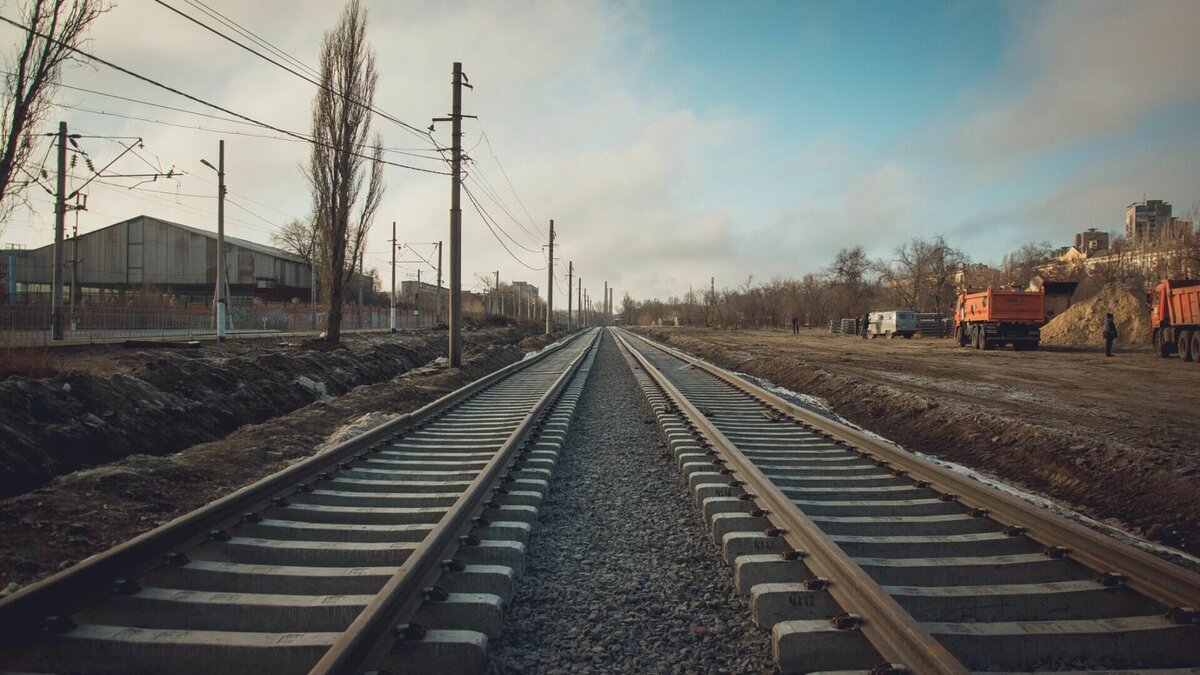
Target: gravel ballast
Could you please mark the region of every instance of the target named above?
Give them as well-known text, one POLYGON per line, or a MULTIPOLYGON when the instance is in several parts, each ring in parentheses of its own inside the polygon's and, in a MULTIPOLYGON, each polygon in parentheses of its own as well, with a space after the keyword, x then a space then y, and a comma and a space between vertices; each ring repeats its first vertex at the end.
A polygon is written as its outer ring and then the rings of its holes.
POLYGON ((490 647, 493 673, 773 672, 768 633, 753 627, 747 602, 737 595, 729 568, 725 566, 680 475, 668 457, 650 411, 611 335, 604 336, 587 384, 526 557, 526 570, 505 613, 505 631, 490 647))

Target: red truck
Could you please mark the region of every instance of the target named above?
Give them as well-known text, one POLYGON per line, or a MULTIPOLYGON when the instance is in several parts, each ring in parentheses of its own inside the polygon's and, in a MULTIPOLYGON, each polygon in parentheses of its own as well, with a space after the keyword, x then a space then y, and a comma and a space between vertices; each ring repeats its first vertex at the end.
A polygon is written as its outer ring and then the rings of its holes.
POLYGON ((958 296, 955 317, 955 334, 960 346, 972 345, 977 349, 992 349, 1010 344, 1017 350, 1036 350, 1040 340, 1040 328, 1045 322, 1045 291, 1039 287, 1037 291, 1021 290, 994 290, 990 287, 983 291, 962 293, 958 296))
POLYGON ((1152 342, 1157 352, 1164 358, 1177 351, 1182 360, 1200 362, 1200 280, 1175 280, 1165 279, 1157 285, 1151 299, 1150 324, 1152 332, 1152 342))

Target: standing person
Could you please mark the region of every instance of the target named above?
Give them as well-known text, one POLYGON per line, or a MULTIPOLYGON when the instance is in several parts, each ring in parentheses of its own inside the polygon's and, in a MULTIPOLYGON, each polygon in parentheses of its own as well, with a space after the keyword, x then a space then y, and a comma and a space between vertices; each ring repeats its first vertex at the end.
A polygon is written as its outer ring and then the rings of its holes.
POLYGON ((794 315, 791 319, 791 323, 793 334, 794 336, 798 336, 799 332, 799 321, 798 316, 794 315))
POLYGON ((1112 313, 1106 313, 1105 322, 1103 332, 1103 336, 1105 343, 1106 356, 1110 357, 1114 356, 1112 349, 1114 340, 1119 336, 1112 313))
POLYGON ((869 314, 864 314, 862 318, 861 328, 861 332, 863 339, 867 339, 869 337, 868 333, 869 321, 869 314))

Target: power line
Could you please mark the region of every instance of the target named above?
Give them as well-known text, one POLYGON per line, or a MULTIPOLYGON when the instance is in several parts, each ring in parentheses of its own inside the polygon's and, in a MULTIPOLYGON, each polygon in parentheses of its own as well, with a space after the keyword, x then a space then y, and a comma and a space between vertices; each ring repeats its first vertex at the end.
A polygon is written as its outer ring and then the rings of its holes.
POLYGON ((490 139, 485 131, 481 129, 482 139, 486 142, 490 154, 500 170, 514 196, 532 225, 537 228, 536 221, 529 213, 523 202, 511 182, 504 168, 500 162, 491 144, 490 139))
MULTIPOLYGON (((95 62, 198 103, 274 131, 332 149, 339 150, 336 146, 313 139, 309 139, 297 134, 254 119, 192 95, 148 77, 125 68, 23 25, 4 16, 0 16, 1 21, 25 31, 95 62)), ((447 172, 416 167, 386 160, 379 160, 384 164, 421 172, 442 175, 451 175, 447 172)), ((373 160, 371 156, 350 152, 352 156, 373 160)))
MULTIPOLYGON (((287 132, 290 137, 211 128, 143 117, 103 110, 99 110, 63 103, 53 103, 58 107, 87 113, 107 116, 221 135, 230 135, 288 142, 309 144, 314 142, 310 136, 297 132, 287 132)), ((128 101, 223 121, 257 127, 257 125, 242 121, 154 103, 100 92, 94 92, 76 87, 69 87, 105 96, 109 96, 128 101)), ((384 147, 382 151, 433 161, 443 161, 440 157, 418 154, 420 151, 391 148, 384 147)), ((425 152, 436 152, 435 149, 425 152)))
POLYGON ((369 105, 337 91, 317 80, 269 57, 264 54, 208 25, 202 21, 168 4, 163 0, 155 0, 155 2, 193 23, 268 62, 314 85, 327 92, 343 98, 347 103, 351 103, 379 115, 385 119, 393 122, 423 138, 429 136, 426 132, 391 115, 373 105, 369 105))
POLYGON ((199 0, 184 0, 189 4, 222 23, 290 62, 314 75, 318 75, 317 71, 313 69, 303 62, 289 54, 247 28, 243 27, 237 22, 199 0))
POLYGON ((468 197, 473 206, 495 238, 512 258, 525 267, 533 271, 543 271, 545 267, 534 267, 517 257, 504 241, 500 237, 493 226, 493 221, 490 216, 467 187, 463 184, 462 188, 468 197))

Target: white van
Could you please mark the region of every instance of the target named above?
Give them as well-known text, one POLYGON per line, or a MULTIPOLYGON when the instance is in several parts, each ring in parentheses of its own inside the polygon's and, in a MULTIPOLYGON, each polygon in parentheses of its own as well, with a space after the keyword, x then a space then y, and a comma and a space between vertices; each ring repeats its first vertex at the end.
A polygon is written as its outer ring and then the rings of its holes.
POLYGON ((907 339, 912 337, 917 332, 917 323, 915 311, 910 310, 893 310, 895 311, 870 312, 867 329, 867 336, 871 338, 882 336, 893 338, 900 336, 907 339))

